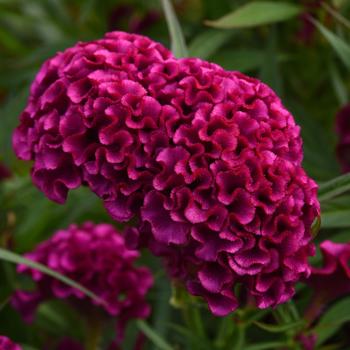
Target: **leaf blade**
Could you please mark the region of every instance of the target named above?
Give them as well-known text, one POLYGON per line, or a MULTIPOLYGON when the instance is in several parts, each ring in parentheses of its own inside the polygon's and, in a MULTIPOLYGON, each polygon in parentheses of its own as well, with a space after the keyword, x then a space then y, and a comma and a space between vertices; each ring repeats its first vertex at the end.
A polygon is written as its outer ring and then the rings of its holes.
POLYGON ((191 42, 188 49, 189 51, 189 56, 194 57, 198 57, 203 59, 207 59, 213 54, 234 35, 235 32, 231 31, 223 31, 212 29, 210 29, 203 32, 199 35, 194 38, 191 42))
POLYGON ((171 49, 174 54, 177 58, 186 57, 188 56, 188 52, 183 34, 178 20, 173 7, 170 0, 161 0, 163 9, 168 27, 169 32, 171 40, 171 49))
POLYGON ((136 323, 138 328, 160 349, 163 350, 173 350, 173 348, 160 336, 144 321, 142 320, 137 320, 136 323))
POLYGON ((16 264, 22 264, 39 271, 64 283, 80 291, 90 298, 95 300, 102 304, 106 303, 100 298, 92 292, 83 286, 67 277, 49 268, 44 265, 28 259, 17 254, 2 248, 0 248, 0 260, 2 260, 16 264))
POLYGON ((333 210, 335 211, 331 211, 322 213, 321 218, 321 226, 323 229, 326 228, 341 228, 350 227, 350 210, 333 210))
POLYGON ((283 332, 296 328, 301 327, 304 323, 303 319, 298 321, 289 323, 277 325, 262 323, 264 322, 254 321, 253 324, 254 324, 260 328, 271 333, 278 333, 283 332))
POLYGON ((323 343, 339 330, 343 323, 350 321, 350 315, 348 311, 350 307, 350 297, 345 299, 341 300, 330 307, 327 311, 321 318, 317 325, 313 330, 317 335, 317 345, 321 345, 323 343))
POLYGON ((320 201, 320 202, 324 202, 335 197, 340 195, 348 191, 350 191, 350 174, 346 174, 337 177, 331 180, 321 184, 319 187, 318 193, 318 197, 320 201))
POLYGON ((212 27, 224 29, 237 28, 250 28, 258 26, 286 20, 294 17, 300 13, 301 9, 299 6, 285 2, 280 2, 264 1, 258 2, 254 1, 240 7, 232 12, 216 20, 212 21, 206 20, 205 24, 212 27))
POLYGON ((312 22, 325 38, 332 47, 340 59, 349 70, 350 70, 350 45, 349 45, 341 38, 329 30, 319 22, 316 20, 312 18, 311 20, 312 22))

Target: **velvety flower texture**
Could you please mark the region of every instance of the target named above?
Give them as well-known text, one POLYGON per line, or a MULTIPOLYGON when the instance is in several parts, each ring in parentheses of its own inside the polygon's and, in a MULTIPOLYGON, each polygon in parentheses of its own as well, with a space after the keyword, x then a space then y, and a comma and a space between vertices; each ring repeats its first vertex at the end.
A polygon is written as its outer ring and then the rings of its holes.
POLYGON ((0 350, 22 350, 22 348, 18 345, 12 342, 9 338, 4 336, 0 336, 0 350))
POLYGON ((53 237, 37 246, 35 250, 25 255, 27 258, 41 263, 79 283, 93 292, 105 302, 103 304, 89 298, 80 291, 36 270, 23 265, 18 265, 18 272, 29 274, 36 283, 36 291, 17 291, 12 300, 12 305, 21 313, 25 320, 30 322, 39 303, 50 298, 66 299, 81 311, 91 315, 96 314, 94 305, 103 308, 106 314, 117 318, 121 334, 126 322, 132 318, 146 318, 150 312, 150 308, 145 299, 145 295, 154 282, 149 270, 144 267, 134 267, 134 261, 140 254, 136 251, 127 249, 123 238, 111 224, 94 224, 89 221, 80 226, 72 225, 67 230, 59 230, 53 237))
POLYGON ((317 186, 302 170, 302 144, 299 128, 274 92, 261 82, 237 72, 228 72, 216 65, 195 58, 175 59, 167 49, 145 37, 113 31, 95 42, 80 43, 47 61, 38 74, 32 86, 29 100, 13 139, 15 151, 21 159, 34 160, 32 175, 34 183, 50 198, 60 203, 65 201, 68 190, 86 185, 103 200, 106 208, 116 221, 128 221, 136 216, 135 226, 127 230, 126 235, 130 246, 148 246, 156 255, 163 256, 171 275, 184 283, 192 294, 204 297, 214 315, 224 315, 239 307, 234 291, 237 284, 243 284, 249 295, 255 297, 258 307, 264 308, 284 302, 293 296, 295 282, 309 274, 308 255, 313 253, 310 230, 313 220, 319 213, 319 204, 316 197, 317 186))
POLYGON ((350 104, 347 104, 337 113, 336 118, 336 131, 339 138, 336 151, 337 151, 337 156, 342 168, 343 172, 350 172, 350 104))

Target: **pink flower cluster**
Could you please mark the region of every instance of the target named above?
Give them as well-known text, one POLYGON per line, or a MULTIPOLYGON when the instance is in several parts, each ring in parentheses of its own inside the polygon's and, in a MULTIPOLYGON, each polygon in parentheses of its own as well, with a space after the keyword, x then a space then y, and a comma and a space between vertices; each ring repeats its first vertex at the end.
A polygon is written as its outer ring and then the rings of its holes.
POLYGON ((4 336, 0 336, 0 350, 21 350, 21 347, 18 345, 14 343, 8 338, 4 336))
POLYGON ((106 208, 115 220, 128 221, 134 217, 138 219, 136 225, 126 231, 127 241, 132 247, 147 246, 156 254, 164 257, 171 275, 184 283, 192 294, 204 297, 214 315, 224 315, 236 309, 239 303, 234 292, 236 284, 243 284, 249 295, 256 298, 258 307, 264 308, 285 302, 294 294, 294 283, 311 272, 306 258, 315 251, 311 242, 310 226, 320 210, 316 196, 317 186, 302 170, 302 144, 299 128, 274 92, 261 82, 237 72, 228 72, 216 65, 197 59, 175 59, 167 49, 145 37, 113 31, 100 40, 78 44, 44 63, 32 86, 29 102, 13 137, 14 148, 19 158, 34 161, 32 176, 34 183, 52 200, 63 203, 69 190, 85 184, 103 200, 106 208))
POLYGON ((144 267, 135 267, 134 262, 140 253, 136 251, 126 249, 124 239, 111 224, 101 224, 95 225, 89 221, 80 226, 72 225, 67 230, 59 230, 53 237, 39 245, 33 252, 26 254, 27 258, 41 263, 79 283, 96 294, 103 303, 89 298, 80 291, 36 270, 23 265, 18 265, 18 272, 31 275, 36 284, 36 291, 17 291, 12 300, 13 306, 21 313, 25 320, 30 322, 39 303, 51 298, 66 299, 80 310, 93 314, 96 306, 103 308, 108 316, 117 316, 121 333, 127 321, 132 318, 146 318, 150 312, 150 308, 145 299, 145 295, 154 282, 149 270, 144 267))
POLYGON ((350 243, 335 243, 328 240, 321 243, 320 247, 323 257, 324 263, 322 267, 312 267, 312 272, 306 283, 312 287, 314 291, 314 295, 313 299, 319 304, 319 311, 322 311, 320 307, 340 297, 350 293, 350 243))
POLYGON ((346 104, 343 108, 339 110, 336 116, 336 131, 339 137, 339 141, 338 142, 336 152, 337 150, 337 156, 341 165, 343 172, 350 172, 350 104, 346 104))

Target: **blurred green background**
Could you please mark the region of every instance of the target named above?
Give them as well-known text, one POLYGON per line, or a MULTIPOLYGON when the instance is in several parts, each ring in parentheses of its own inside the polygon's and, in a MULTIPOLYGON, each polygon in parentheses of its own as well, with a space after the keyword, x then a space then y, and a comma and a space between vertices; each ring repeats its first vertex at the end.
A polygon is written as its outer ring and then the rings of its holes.
MULTIPOLYGON (((218 63, 228 70, 236 70, 261 79, 275 90, 302 128, 304 144, 304 165, 308 173, 320 183, 340 175, 340 169, 335 156, 336 137, 334 120, 336 112, 348 102, 350 82, 349 76, 350 64, 350 1, 342 0, 325 1, 297 0, 287 3, 299 6, 297 14, 276 22, 251 26, 236 24, 227 29, 215 28, 207 24, 248 3, 243 0, 179 0, 173 2, 188 47, 189 55, 198 57, 218 63)), ((30 84, 40 66, 47 58, 79 41, 85 41, 100 38, 107 31, 120 30, 145 34, 170 48, 170 42, 167 25, 160 1, 156 0, 0 0, 0 162, 10 169, 12 177, 1 184, 0 191, 0 238, 1 246, 23 253, 53 233, 58 228, 65 227, 70 223, 88 220, 99 221, 110 221, 99 200, 85 189, 73 192, 65 206, 60 206, 47 200, 31 183, 29 176, 29 165, 16 160, 11 145, 11 134, 18 122, 18 117, 26 102, 30 84)), ((17 279, 13 266, 3 262, 0 266, 0 334, 4 333, 25 344, 30 344, 33 348, 42 349, 43 343, 67 335, 82 337, 84 325, 72 311, 54 303, 41 308, 36 322, 31 326, 25 326, 8 304, 8 299, 12 290, 28 282, 17 279)), ((202 346, 197 334, 191 337, 185 327, 179 327, 179 312, 169 306, 170 287, 157 260, 145 253, 143 259, 154 268, 157 278, 156 285, 149 297, 155 311, 150 322, 161 336, 174 338, 180 349, 212 349, 211 345, 204 340, 202 346)), ((347 229, 350 225, 349 195, 324 204, 323 229, 319 237, 324 238, 332 235, 338 241, 348 240, 347 229)), ((133 343, 136 328, 132 326, 126 342, 133 343)), ((221 326, 211 325, 207 328, 214 336, 221 326)), ((256 328, 253 339, 267 338, 256 328)), ((131 345, 126 344, 124 349, 132 349, 131 345)), ((339 326, 326 339, 332 336, 339 326)))

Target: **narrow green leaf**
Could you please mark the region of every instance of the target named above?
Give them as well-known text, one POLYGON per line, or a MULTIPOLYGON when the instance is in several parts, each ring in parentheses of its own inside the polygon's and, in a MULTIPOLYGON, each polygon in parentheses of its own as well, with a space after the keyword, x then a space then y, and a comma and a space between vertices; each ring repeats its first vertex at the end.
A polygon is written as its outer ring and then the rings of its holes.
POLYGON ((209 57, 213 54, 232 37, 236 33, 233 31, 226 31, 211 29, 202 32, 193 39, 189 46, 189 56, 194 57, 199 57, 203 59, 207 59, 209 57))
POLYGON ((170 286, 168 282, 165 278, 161 278, 156 285, 156 293, 155 302, 153 306, 153 326, 157 331, 159 335, 166 338, 168 331, 168 324, 171 318, 172 309, 169 302, 171 295, 171 291, 170 286))
POLYGON ((278 333, 283 332, 300 327, 304 324, 304 321, 300 320, 300 321, 288 323, 286 324, 275 324, 275 325, 263 323, 264 322, 254 321, 253 323, 260 328, 268 332, 273 333, 278 333))
POLYGON ((283 78, 280 72, 279 65, 277 61, 278 50, 277 47, 278 37, 278 33, 274 25, 270 29, 269 34, 266 45, 264 57, 260 71, 259 76, 261 80, 272 88, 279 96, 283 96, 283 78))
POLYGON ((339 228, 350 227, 350 210, 334 210, 336 211, 323 212, 321 216, 321 227, 324 228, 339 228))
POLYGON ((341 38, 329 30, 319 22, 317 20, 313 19, 311 20, 314 24, 323 35, 332 47, 347 68, 350 70, 350 45, 347 43, 341 38))
POLYGON ((259 68, 264 62, 265 54, 262 50, 254 49, 247 49, 245 48, 239 49, 226 49, 220 50, 213 55, 212 58, 214 62, 220 65, 224 68, 228 70, 237 70, 241 72, 245 72, 255 70, 259 68))
POLYGON ((285 342, 267 342, 263 343, 259 342, 261 343, 245 346, 244 350, 274 350, 287 347, 285 342))
MULTIPOLYGON (((182 326, 175 324, 169 324, 169 328, 173 329, 174 331, 175 332, 179 334, 181 338, 187 346, 188 348, 192 349, 195 343, 195 345, 197 350, 199 349, 204 350, 212 350, 212 348, 210 342, 209 343, 207 339, 204 339, 193 332, 192 329, 188 328, 189 327, 182 326)), ((232 325, 232 321, 231 319, 231 323, 232 325)))
POLYGON ((225 29, 234 28, 243 28, 254 27, 286 20, 296 16, 301 12, 301 8, 298 6, 288 2, 254 1, 240 7, 232 12, 214 21, 204 21, 209 26, 225 29))
POLYGON ((324 202, 342 194, 350 190, 350 174, 346 174, 335 178, 327 182, 323 183, 319 186, 318 195, 319 201, 324 202))
POLYGON ((188 55, 184 37, 178 20, 176 16, 175 12, 170 0, 161 0, 169 31, 171 39, 171 49, 175 56, 179 58, 182 57, 187 57, 188 55))
POLYGON ((317 344, 320 345, 323 343, 339 330, 339 328, 346 322, 350 322, 350 315, 349 311, 350 307, 350 297, 345 299, 341 300, 330 307, 321 318, 317 325, 313 330, 317 335, 317 344))
POLYGON ((336 96, 338 100, 340 105, 345 105, 348 101, 348 95, 347 88, 344 83, 341 77, 340 73, 338 69, 334 64, 330 64, 330 66, 329 71, 331 80, 334 90, 336 96))
POLYGON ((173 349, 161 336, 144 321, 142 320, 137 320, 136 323, 138 327, 160 350, 173 350, 173 349))
POLYGON ((6 261, 16 264, 22 264, 39 271, 52 277, 74 288, 79 290, 87 296, 97 301, 102 304, 106 303, 100 298, 92 292, 78 283, 63 275, 41 264, 34 261, 28 259, 10 251, 0 248, 0 259, 6 261))

